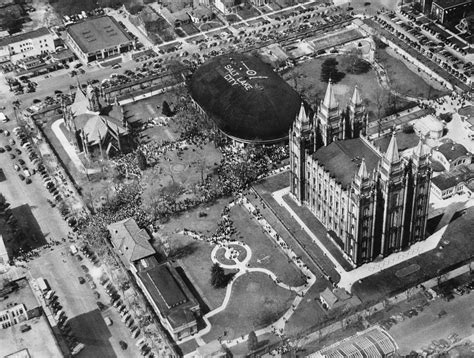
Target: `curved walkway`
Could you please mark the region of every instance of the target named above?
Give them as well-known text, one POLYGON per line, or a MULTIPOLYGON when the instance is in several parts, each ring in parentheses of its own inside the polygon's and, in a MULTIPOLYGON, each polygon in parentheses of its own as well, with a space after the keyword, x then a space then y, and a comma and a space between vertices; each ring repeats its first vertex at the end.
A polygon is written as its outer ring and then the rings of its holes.
MULTIPOLYGON (((212 330, 212 325, 209 318, 225 310, 230 302, 233 285, 237 278, 248 273, 257 272, 264 273, 280 287, 287 290, 295 292, 296 296, 290 308, 274 323, 255 332, 257 336, 270 333, 282 336, 287 322, 303 299, 304 296, 316 281, 316 277, 303 262, 298 259, 297 256, 279 236, 273 228, 262 218, 256 218, 258 222, 275 242, 282 248, 285 253, 295 264, 307 278, 306 284, 299 286, 291 286, 281 282, 273 272, 264 268, 250 268, 249 265, 252 255, 252 250, 248 245, 240 241, 232 240, 227 236, 223 235, 216 238, 207 238, 195 232, 188 230, 181 231, 180 233, 201 241, 206 241, 215 245, 211 253, 211 258, 214 263, 218 263, 221 267, 238 271, 233 277, 226 288, 226 294, 221 306, 204 315, 202 319, 206 322, 206 327, 192 336, 187 337, 177 342, 179 344, 195 339, 200 346, 206 344, 201 338, 212 330), (218 251, 222 248, 225 249, 224 257, 228 260, 235 262, 231 264, 220 262, 217 256, 218 251), (231 246, 241 246, 246 252, 245 257, 241 260, 239 259, 240 253, 231 246)), ((255 217, 256 210, 253 206, 244 196, 240 196, 237 200, 228 205, 229 209, 236 204, 241 204, 255 217)), ((247 340, 248 334, 232 340, 225 341, 226 347, 231 347, 247 340)))

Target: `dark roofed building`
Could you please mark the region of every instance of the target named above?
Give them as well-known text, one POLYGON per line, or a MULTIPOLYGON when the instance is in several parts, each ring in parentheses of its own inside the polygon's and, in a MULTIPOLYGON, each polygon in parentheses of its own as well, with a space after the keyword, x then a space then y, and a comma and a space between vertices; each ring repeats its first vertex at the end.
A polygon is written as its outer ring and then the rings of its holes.
POLYGON ((443 23, 454 21, 455 26, 463 16, 471 11, 472 11, 472 0, 434 0, 432 4, 431 11, 432 16, 436 19, 443 23))
POLYGON ((462 165, 449 172, 440 174, 432 179, 432 190, 437 197, 441 199, 446 199, 456 194, 462 194, 466 193, 470 195, 474 194, 474 164, 470 164, 468 165, 462 165))
POLYGON ((92 17, 71 25, 67 26, 67 38, 69 43, 80 59, 87 63, 92 61, 99 60, 118 55, 129 51, 134 48, 134 41, 127 32, 122 29, 113 17, 104 16, 92 17))
POLYGON ((432 160, 440 163, 444 166, 445 170, 449 171, 461 165, 471 164, 471 153, 461 144, 449 141, 444 143, 433 149, 432 154, 432 160))
POLYGON ((253 55, 233 53, 215 57, 200 66, 193 75, 190 85, 191 96, 199 106, 214 122, 219 130, 229 137, 238 142, 247 143, 273 143, 285 140, 288 136, 288 131, 300 107, 300 97, 270 66, 253 55))
MULTIPOLYGON (((420 138, 415 132, 411 133, 405 133, 402 131, 397 133, 397 139, 398 149, 400 153, 401 153, 409 149, 415 148, 419 144, 420 138)), ((390 136, 385 136, 377 138, 373 141, 374 146, 378 148, 382 153, 385 153, 389 145, 390 141, 390 136)))
POLYGON ((197 318, 200 314, 200 309, 199 304, 185 284, 174 267, 168 263, 158 264, 156 260, 148 260, 148 267, 140 270, 137 274, 139 278, 138 282, 163 324, 176 340, 179 340, 197 332, 197 318))
POLYGON ((155 255, 155 250, 149 242, 150 238, 146 230, 139 228, 135 220, 130 218, 111 224, 107 227, 111 237, 111 242, 113 246, 119 254, 125 266, 128 267, 137 261, 155 255))

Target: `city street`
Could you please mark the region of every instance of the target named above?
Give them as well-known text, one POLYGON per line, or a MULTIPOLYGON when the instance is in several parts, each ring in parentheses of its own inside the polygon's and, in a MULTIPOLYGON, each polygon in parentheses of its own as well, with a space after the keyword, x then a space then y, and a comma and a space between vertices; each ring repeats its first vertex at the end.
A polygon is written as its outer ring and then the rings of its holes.
POLYGON ((462 338, 472 335, 474 332, 473 326, 474 322, 474 316, 472 308, 472 304, 474 297, 474 292, 460 296, 456 295, 454 300, 447 302, 442 299, 433 300, 430 305, 425 307, 423 312, 417 316, 410 318, 398 323, 391 328, 389 332, 392 335, 399 346, 401 354, 407 354, 412 350, 419 350, 427 347, 431 344, 433 340, 446 339, 451 333, 457 333, 462 338), (448 313, 439 319, 438 314, 443 310, 448 313))
POLYGON ((96 280, 97 289, 101 296, 98 300, 94 297, 93 292, 88 283, 80 284, 78 277, 86 276, 79 265, 86 264, 89 268, 93 268, 89 261, 85 258, 81 261, 70 255, 68 244, 58 246, 53 250, 46 250, 41 256, 29 264, 31 274, 35 278, 42 277, 47 279, 51 287, 56 293, 66 315, 73 334, 80 342, 85 344, 86 348, 80 353, 78 357, 138 357, 139 353, 129 332, 115 308, 109 306, 109 299, 96 280), (102 313, 98 310, 97 300, 110 307, 102 313), (107 326, 102 316, 109 316, 113 322, 112 326, 107 326), (121 339, 128 344, 127 350, 121 350, 119 343, 121 339))

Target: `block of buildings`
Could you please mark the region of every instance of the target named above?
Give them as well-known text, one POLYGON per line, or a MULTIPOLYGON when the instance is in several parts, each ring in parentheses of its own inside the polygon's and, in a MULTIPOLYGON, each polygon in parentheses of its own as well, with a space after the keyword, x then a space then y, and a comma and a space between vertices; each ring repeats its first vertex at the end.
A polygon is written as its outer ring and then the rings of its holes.
POLYGON ((109 225, 108 229, 111 236, 111 243, 125 265, 134 276, 138 284, 163 325, 176 341, 198 332, 197 321, 200 315, 200 307, 196 299, 186 285, 174 266, 167 262, 159 263, 155 256, 156 252, 149 241, 150 237, 145 229, 140 229, 134 219, 126 219, 109 225))
POLYGON ((356 266, 404 249, 416 242, 425 239, 429 199, 431 172, 429 161, 429 152, 420 140, 413 150, 400 152, 395 133, 391 137, 385 150, 380 150, 364 136, 367 127, 365 111, 358 88, 356 87, 346 112, 340 109, 334 95, 331 82, 329 82, 325 97, 314 115, 308 113, 303 103, 289 133, 290 161, 290 193, 299 205, 305 205, 325 227, 337 245, 356 266))
POLYGON ((132 50, 135 46, 135 42, 129 34, 125 31, 121 27, 113 17, 106 16, 88 18, 80 22, 69 25, 66 30, 67 40, 71 48, 82 61, 87 63, 98 60, 102 60, 110 57, 114 57, 132 50))
POLYGON ((49 31, 45 26, 36 30, 15 35, 10 36, 0 39, 0 63, 9 61, 16 65, 18 61, 44 54, 51 53, 55 51, 54 39, 55 35, 49 31))
POLYGON ((48 320, 43 314, 43 310, 26 278, 25 277, 16 280, 0 284, 0 323, 1 327, 0 332, 2 344, 0 344, 0 357, 26 357, 35 356, 42 357, 59 358, 63 356, 48 320))

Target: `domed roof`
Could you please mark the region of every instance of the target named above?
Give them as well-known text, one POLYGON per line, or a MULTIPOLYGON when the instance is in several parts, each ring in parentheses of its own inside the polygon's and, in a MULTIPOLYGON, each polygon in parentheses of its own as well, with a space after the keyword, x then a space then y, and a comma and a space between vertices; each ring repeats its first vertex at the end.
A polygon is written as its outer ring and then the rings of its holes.
POLYGON ((269 66, 256 57, 250 55, 233 53, 212 58, 197 69, 191 80, 190 89, 192 97, 206 112, 212 119, 221 131, 239 141, 259 143, 274 142, 284 139, 288 136, 288 131, 298 112, 301 100, 299 95, 269 66))

